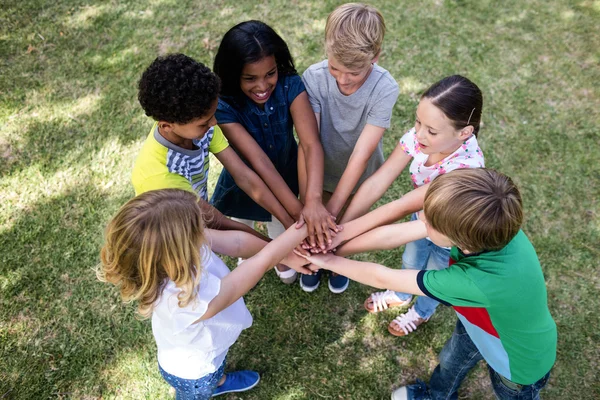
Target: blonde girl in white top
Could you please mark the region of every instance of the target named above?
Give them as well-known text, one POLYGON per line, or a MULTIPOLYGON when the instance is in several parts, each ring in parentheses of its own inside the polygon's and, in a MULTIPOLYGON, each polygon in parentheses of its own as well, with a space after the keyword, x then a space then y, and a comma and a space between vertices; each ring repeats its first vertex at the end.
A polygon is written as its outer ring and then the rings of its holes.
POLYGON ((152 330, 157 344, 159 369, 164 378, 176 391, 177 399, 206 399, 219 394, 249 390, 260 382, 259 374, 253 371, 240 371, 224 374, 225 359, 230 346, 236 341, 242 330, 251 326, 252 318, 242 298, 273 265, 285 258, 286 264, 302 272, 308 272, 300 265, 306 262, 289 252, 306 237, 306 228, 297 229, 293 226, 281 236, 268 244, 255 236, 242 231, 218 231, 206 229, 197 196, 191 192, 175 189, 165 189, 144 193, 125 204, 109 224, 106 231, 106 242, 101 251, 101 267, 98 272, 100 280, 117 285, 124 301, 138 301, 140 315, 152 318, 152 330), (235 257, 249 258, 232 272, 213 251, 235 257))

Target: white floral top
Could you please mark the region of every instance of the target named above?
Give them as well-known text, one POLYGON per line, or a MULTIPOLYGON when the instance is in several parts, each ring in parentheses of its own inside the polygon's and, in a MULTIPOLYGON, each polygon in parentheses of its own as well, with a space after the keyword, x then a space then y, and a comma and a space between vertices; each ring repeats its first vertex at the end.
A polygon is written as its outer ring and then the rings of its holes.
POLYGON ((425 165, 428 159, 429 155, 421 153, 416 136, 416 132, 413 127, 401 138, 399 144, 404 151, 413 158, 410 168, 410 174, 415 188, 429 183, 438 176, 456 169, 465 168, 484 168, 484 156, 478 144, 476 137, 472 136, 468 139, 454 152, 447 157, 435 164, 430 166, 425 165))

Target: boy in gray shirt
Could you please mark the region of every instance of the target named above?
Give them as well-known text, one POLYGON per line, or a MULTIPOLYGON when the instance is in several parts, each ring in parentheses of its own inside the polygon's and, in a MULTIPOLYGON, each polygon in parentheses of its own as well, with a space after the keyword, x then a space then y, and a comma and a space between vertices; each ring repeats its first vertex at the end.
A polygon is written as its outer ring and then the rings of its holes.
MULTIPOLYGON (((327 59, 308 68, 303 75, 303 80, 319 125, 321 142, 324 150, 324 165, 323 202, 330 213, 339 220, 353 193, 361 183, 376 171, 383 163, 382 137, 385 130, 390 127, 392 110, 399 93, 398 85, 389 72, 377 65, 385 30, 385 24, 382 16, 376 8, 362 4, 350 3, 338 7, 328 17, 325 30, 327 59)), ((331 292, 338 293, 345 291, 348 285, 348 279, 340 275, 333 275, 328 279, 331 292)), ((303 275, 300 283, 303 289, 310 293, 319 286, 320 276, 318 272, 316 275, 303 275)), ((306 185, 306 166, 299 165, 299 179, 301 195, 306 185)))

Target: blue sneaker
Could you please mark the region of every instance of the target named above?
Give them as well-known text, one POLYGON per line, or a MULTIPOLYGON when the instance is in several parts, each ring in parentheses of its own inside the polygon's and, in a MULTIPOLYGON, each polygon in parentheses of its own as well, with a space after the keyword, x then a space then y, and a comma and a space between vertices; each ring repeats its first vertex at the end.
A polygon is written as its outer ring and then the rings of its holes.
POLYGON ((217 387, 213 393, 212 398, 223 394, 235 392, 243 392, 253 388, 260 382, 260 376, 257 372, 244 370, 224 374, 226 378, 224 383, 220 386, 217 387))
POLYGON ((330 273, 329 278, 328 284, 329 288, 332 293, 339 294, 343 292, 348 288, 349 284, 349 280, 347 277, 337 274, 330 273))
POLYGON ((302 289, 306 292, 312 292, 317 289, 320 283, 320 280, 322 273, 321 269, 311 275, 306 274, 302 274, 300 281, 300 285, 302 289))

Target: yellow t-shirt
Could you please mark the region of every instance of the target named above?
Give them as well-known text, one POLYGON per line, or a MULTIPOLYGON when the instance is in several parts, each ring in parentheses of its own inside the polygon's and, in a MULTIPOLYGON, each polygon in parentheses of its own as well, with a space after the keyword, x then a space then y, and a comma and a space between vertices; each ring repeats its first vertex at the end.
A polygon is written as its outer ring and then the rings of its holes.
POLYGON ((152 128, 141 150, 136 159, 131 178, 136 195, 152 190, 171 188, 177 188, 196 192, 203 200, 208 200, 207 185, 209 166, 209 152, 216 154, 227 148, 229 144, 218 126, 213 127, 201 138, 194 140, 196 150, 188 150, 175 145, 160 135, 156 122, 152 128))

